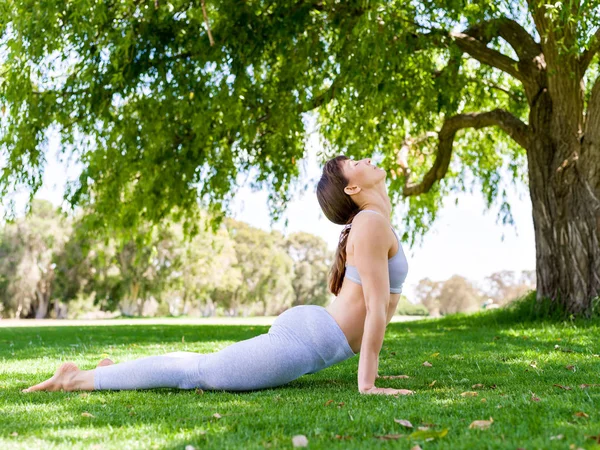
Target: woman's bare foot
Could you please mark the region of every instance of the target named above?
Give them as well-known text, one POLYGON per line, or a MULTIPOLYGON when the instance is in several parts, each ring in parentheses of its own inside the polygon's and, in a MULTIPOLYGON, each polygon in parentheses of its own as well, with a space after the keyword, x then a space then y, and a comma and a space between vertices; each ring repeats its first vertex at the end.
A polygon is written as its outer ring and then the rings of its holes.
POLYGON ((106 366, 108 366, 114 364, 114 363, 111 359, 107 358, 106 358, 102 360, 97 364, 97 367, 106 366))
POLYGON ((46 391, 57 391, 61 390, 65 391, 84 390, 93 390, 93 371, 85 371, 81 370, 72 362, 68 362, 63 364, 59 367, 51 378, 43 382, 23 390, 21 392, 46 391))

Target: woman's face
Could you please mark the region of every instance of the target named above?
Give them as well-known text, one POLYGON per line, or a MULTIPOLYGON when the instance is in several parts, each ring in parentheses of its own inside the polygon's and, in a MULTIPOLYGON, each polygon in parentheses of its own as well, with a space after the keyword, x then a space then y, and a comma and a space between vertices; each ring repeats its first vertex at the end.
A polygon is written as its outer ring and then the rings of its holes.
POLYGON ((350 195, 359 192, 363 189, 372 187, 384 180, 387 174, 384 170, 371 164, 371 158, 364 158, 366 159, 358 160, 350 159, 342 161, 343 169, 344 174, 349 181, 348 185, 345 189, 346 193, 350 195), (357 191, 356 187, 360 188, 357 191))

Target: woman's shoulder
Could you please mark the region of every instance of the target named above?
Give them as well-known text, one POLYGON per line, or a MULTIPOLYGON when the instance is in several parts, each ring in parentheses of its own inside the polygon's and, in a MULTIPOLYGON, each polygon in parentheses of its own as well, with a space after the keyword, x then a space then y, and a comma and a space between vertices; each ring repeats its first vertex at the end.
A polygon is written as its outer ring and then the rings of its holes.
POLYGON ((374 237, 385 238, 389 237, 387 232, 390 227, 388 220, 380 214, 363 211, 354 217, 352 224, 349 238, 355 243, 368 240, 372 242, 374 237))

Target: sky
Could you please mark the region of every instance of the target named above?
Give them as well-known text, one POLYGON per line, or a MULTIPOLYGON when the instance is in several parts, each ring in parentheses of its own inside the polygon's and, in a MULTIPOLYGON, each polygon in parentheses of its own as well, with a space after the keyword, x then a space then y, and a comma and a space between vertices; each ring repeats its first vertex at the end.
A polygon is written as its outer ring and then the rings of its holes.
MULTIPOLYGON (((500 270, 533 270, 535 266, 535 246, 530 198, 526 186, 508 190, 508 200, 511 205, 515 226, 496 224, 496 210, 485 211, 484 199, 480 193, 470 194, 457 194, 446 198, 436 221, 421 243, 412 248, 406 243, 401 244, 408 260, 409 271, 402 291, 410 300, 414 300, 414 289, 419 280, 426 278, 438 281, 446 280, 456 273, 476 282, 480 282, 487 276, 500 270)), ((240 186, 232 203, 231 208, 233 217, 263 230, 277 229, 285 235, 295 232, 302 231, 322 237, 331 251, 335 250, 342 227, 328 221, 321 211, 316 196, 316 185, 320 177, 322 169, 317 160, 317 153, 322 149, 319 135, 310 124, 307 139, 307 157, 301 163, 301 177, 299 185, 309 185, 308 190, 296 192, 281 219, 272 226, 268 211, 266 192, 254 192, 247 186, 240 186)), ((66 180, 76 178, 80 170, 76 163, 68 165, 58 160, 58 138, 51 135, 43 186, 36 196, 50 201, 57 205, 61 205, 66 180)), ((401 208, 395 209, 392 219, 399 237, 403 234, 401 208)), ((23 209, 28 193, 20 192, 15 195, 18 211, 23 209)), ((248 175, 238 177, 238 184, 242 184, 248 175)))

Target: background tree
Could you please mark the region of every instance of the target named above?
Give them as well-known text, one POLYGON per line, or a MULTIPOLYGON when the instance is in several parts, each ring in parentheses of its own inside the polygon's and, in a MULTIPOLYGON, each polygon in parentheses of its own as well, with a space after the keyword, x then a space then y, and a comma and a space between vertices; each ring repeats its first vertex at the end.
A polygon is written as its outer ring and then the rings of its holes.
POLYGON ((454 275, 444 282, 441 288, 438 299, 440 307, 440 314, 445 315, 461 312, 466 313, 475 312, 481 309, 481 305, 484 299, 481 293, 474 284, 465 278, 459 275, 454 275))
MULTIPOLYGON (((231 237, 235 242, 235 248, 237 259, 236 268, 241 272, 243 281, 233 293, 227 297, 229 301, 230 313, 235 315, 238 308, 243 305, 262 304, 262 314, 277 313, 289 307, 293 300, 293 290, 292 286, 293 272, 293 262, 291 258, 285 251, 283 239, 280 233, 274 231, 270 233, 251 227, 244 223, 233 219, 226 219, 226 225, 231 237), (269 301, 276 302, 269 308, 269 301)), ((222 298, 222 303, 226 303, 226 299, 222 298)))
MULTIPOLYGON (((0 293, 5 309, 18 317, 46 318, 53 299, 53 284, 55 272, 54 252, 60 252, 69 236, 69 226, 66 220, 49 201, 35 200, 27 216, 5 225, 0 232, 0 293)), ((55 316, 61 317, 60 304, 55 300, 55 316)))
POLYGON ((171 288, 165 297, 172 315, 187 314, 196 307, 203 316, 211 316, 215 314, 217 304, 222 303, 223 299, 227 298, 243 283, 242 274, 237 265, 237 259, 234 241, 223 224, 215 234, 202 232, 189 239, 185 236, 182 228, 179 224, 175 224, 178 243, 175 257, 173 263, 176 267, 172 274, 171 288))
POLYGON ((444 282, 430 280, 429 278, 420 279, 415 289, 415 295, 418 302, 422 304, 428 309, 429 313, 432 317, 437 317, 441 315, 441 306, 440 301, 441 289, 444 283, 444 282))
POLYGON ((495 303, 503 306, 515 299, 523 296, 530 291, 535 289, 535 271, 525 271, 521 272, 509 271, 501 271, 492 274, 485 278, 484 283, 485 286, 482 290, 486 297, 493 299, 495 303))
POLYGON ((411 242, 429 228, 446 193, 467 190, 472 174, 490 206, 499 201, 499 218, 511 223, 503 171, 528 182, 533 208, 537 261, 537 297, 551 297, 574 313, 589 314, 592 297, 600 295, 600 83, 598 79, 599 1, 484 0, 472 4, 443 0, 404 2, 319 0, 269 3, 224 0, 206 1, 207 21, 198 2, 67 2, 52 0, 42 3, 27 1, 0 4, 0 93, 3 115, 0 125, 0 148, 6 161, 0 180, 0 193, 4 195, 24 183, 34 191, 41 186, 46 130, 54 125, 62 137, 62 149, 78 158, 84 165, 82 176, 70 185, 67 197, 73 205, 93 204, 96 214, 88 218, 93 228, 111 226, 135 229, 140 221, 161 221, 177 205, 186 213, 185 230, 194 230, 198 201, 215 215, 213 230, 222 219, 239 173, 257 168, 251 186, 268 188, 272 217, 277 220, 299 171, 297 164, 304 155, 303 112, 318 109, 322 132, 328 144, 324 160, 341 151, 356 158, 379 153, 388 172, 394 205, 405 199, 407 235, 411 242))
POLYGON ((327 284, 328 269, 332 261, 333 255, 327 248, 327 244, 322 238, 303 232, 292 233, 288 238, 285 244, 287 254, 293 259, 293 267, 294 277, 292 283, 294 294, 293 306, 307 304, 315 304, 323 306, 327 305, 331 299, 331 295, 328 291, 327 284))

